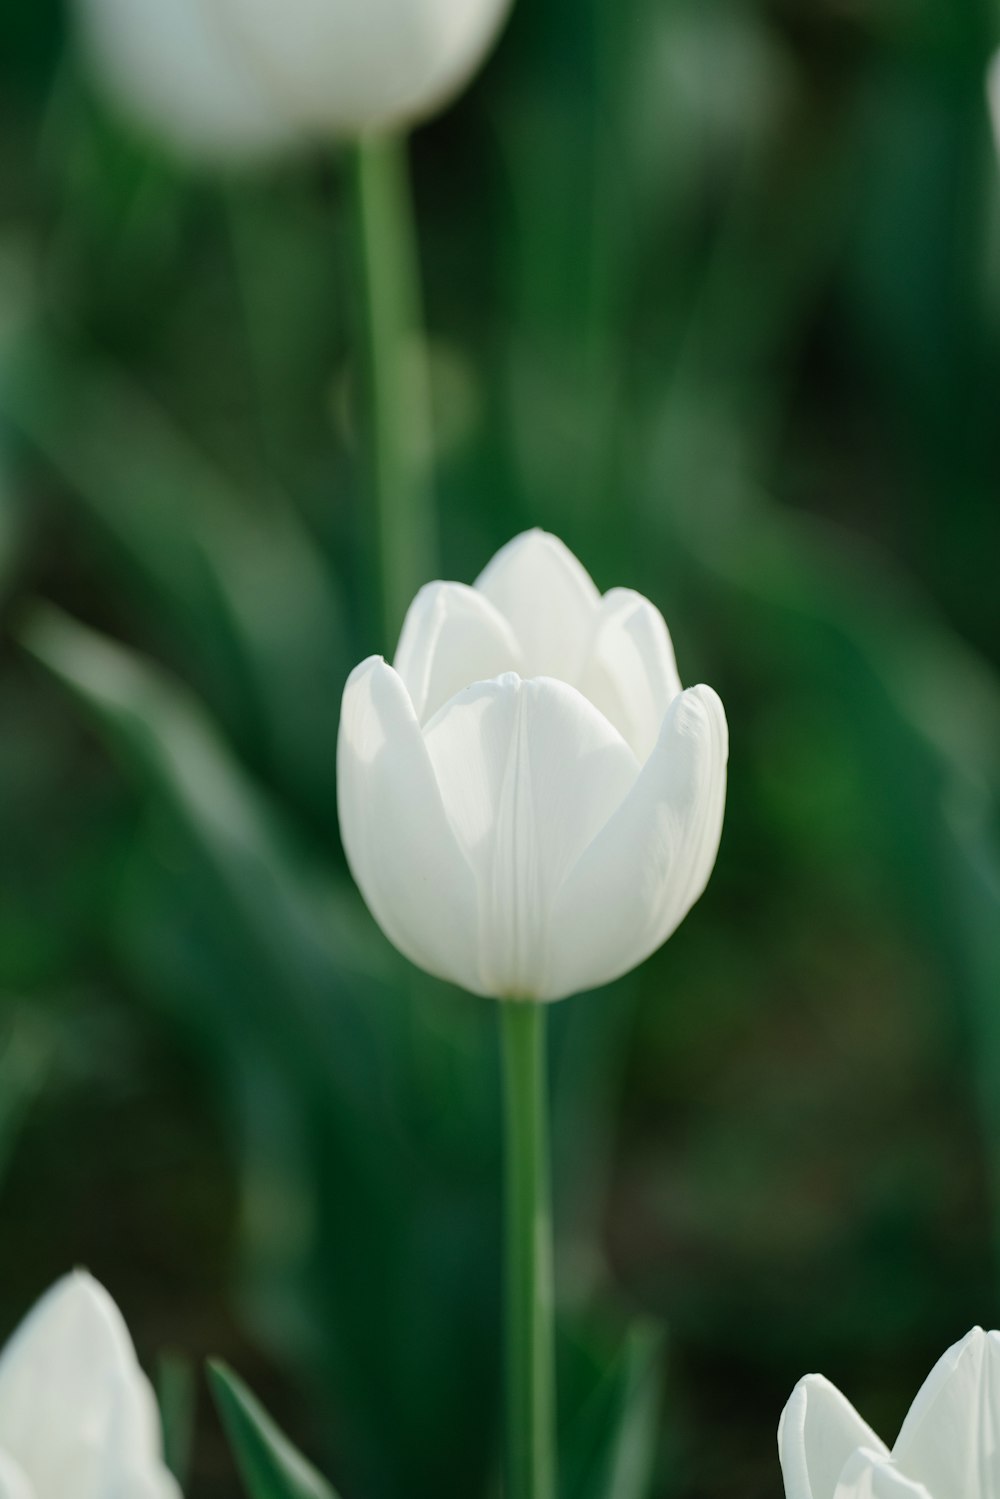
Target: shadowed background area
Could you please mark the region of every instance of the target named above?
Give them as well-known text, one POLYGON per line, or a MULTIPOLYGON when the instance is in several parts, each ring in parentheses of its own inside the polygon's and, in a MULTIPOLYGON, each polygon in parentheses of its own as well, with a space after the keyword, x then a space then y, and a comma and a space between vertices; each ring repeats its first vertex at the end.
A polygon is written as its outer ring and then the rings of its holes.
MULTIPOLYGON (((471 581, 501 542, 533 523, 561 534, 603 589, 625 582, 653 598, 670 623, 684 682, 710 681, 726 701, 732 737, 729 813, 710 889, 668 946, 631 978, 552 1012, 564 1499, 639 1499, 645 1470, 661 1499, 762 1499, 780 1492, 773 1431, 793 1382, 814 1367, 834 1378, 889 1440, 939 1351, 974 1324, 996 1325, 1000 1172, 999 613, 1000 189, 982 83, 1000 23, 987 1, 518 0, 502 43, 469 94, 411 141, 432 380, 439 575, 471 581)), ((239 1493, 199 1372, 208 1353, 232 1362, 348 1499, 434 1499, 495 1493, 499 1435, 499 1094, 495 1010, 411 972, 375 929, 345 872, 332 772, 341 687, 355 661, 395 643, 380 638, 352 362, 357 286, 341 155, 314 150, 255 173, 192 173, 132 132, 92 95, 55 0, 0 13, 0 1333, 69 1265, 85 1264, 112 1289, 166 1394, 172 1440, 183 1446, 191 1379, 198 1378, 190 1499, 239 1493)))

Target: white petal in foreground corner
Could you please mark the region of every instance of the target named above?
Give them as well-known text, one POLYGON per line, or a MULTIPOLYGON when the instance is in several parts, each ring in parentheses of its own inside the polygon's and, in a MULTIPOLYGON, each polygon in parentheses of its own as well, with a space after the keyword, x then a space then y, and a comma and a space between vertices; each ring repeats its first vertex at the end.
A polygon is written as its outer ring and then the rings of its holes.
POLYGON ((271 154, 288 146, 297 137, 254 74, 218 17, 215 0, 75 0, 82 45, 97 82, 112 103, 141 128, 181 155, 210 160, 250 159, 271 154))
POLYGON ((924 1484, 937 1499, 957 1494, 975 1499, 1000 1499, 1000 1332, 986 1332, 977 1327, 946 1351, 934 1367, 913 1402, 891 1453, 900 1469, 924 1484))
POLYGON ((834 1499, 932 1499, 925 1487, 908 1479, 894 1465, 891 1460, 875 1451, 860 1449, 848 1459, 835 1490, 834 1499))
POLYGON ((993 55, 987 68, 986 81, 986 95, 995 146, 1000 155, 1000 50, 993 55))
POLYGON ((780 1420, 778 1442, 786 1499, 957 1499, 1000 1499, 1000 1334, 975 1329, 942 1356, 918 1393, 890 1454, 836 1389, 820 1376, 810 1375, 797 1385, 780 1420))
POLYGON ((163 1464, 159 1421, 152 1391, 138 1364, 127 1329, 113 1300, 91 1276, 78 1272, 59 1281, 34 1307, 0 1354, 0 1494, 9 1499, 29 1499, 117 1499, 126 1494, 151 1499, 179 1499, 178 1488, 163 1464))
POLYGON ((510 0, 349 0, 231 0, 212 0, 212 8, 224 16, 258 75, 287 117, 311 134, 352 133, 410 124, 442 107, 472 76, 496 39, 510 6, 510 0))
POLYGON ((833 1499, 838 1480, 854 1450, 865 1448, 883 1457, 888 1457, 888 1450, 841 1392, 821 1374, 810 1374, 799 1381, 783 1411, 778 1427, 778 1446, 786 1499, 833 1499))

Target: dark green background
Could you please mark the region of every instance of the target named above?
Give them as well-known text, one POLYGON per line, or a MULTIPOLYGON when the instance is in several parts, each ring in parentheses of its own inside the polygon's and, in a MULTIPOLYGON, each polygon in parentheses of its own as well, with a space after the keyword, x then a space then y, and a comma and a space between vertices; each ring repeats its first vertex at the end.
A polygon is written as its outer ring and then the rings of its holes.
MULTIPOLYGON (((476 86, 411 144, 434 383, 441 576, 471 580, 500 543, 530 523, 557 530, 600 584, 640 587, 667 615, 685 682, 711 681, 728 705, 732 743, 729 812, 709 892, 664 950, 632 978, 552 1012, 566 1499, 599 1499, 601 1465, 588 1449, 627 1326, 661 1328, 664 1391, 653 1492, 664 1499, 751 1499, 780 1493, 773 1431, 794 1380, 815 1367, 835 1378, 889 1440, 936 1355, 974 1323, 996 1325, 1000 1172, 1000 869, 997 815, 1000 666, 1000 177, 990 141, 982 79, 1000 17, 974 0, 518 0, 506 35, 476 86)), ((343 153, 331 148, 255 175, 190 174, 107 116, 79 73, 60 6, 14 2, 0 13, 0 1320, 5 1332, 49 1281, 76 1262, 90 1266, 123 1305, 148 1368, 162 1351, 229 1359, 349 1499, 465 1499, 495 1491, 498 1448, 498 1082, 495 1010, 411 973, 380 936, 348 881, 337 837, 333 767, 340 687, 378 640, 352 360, 356 299, 343 153)), ((232 1468, 202 1386, 190 1497, 236 1495, 232 1468)))

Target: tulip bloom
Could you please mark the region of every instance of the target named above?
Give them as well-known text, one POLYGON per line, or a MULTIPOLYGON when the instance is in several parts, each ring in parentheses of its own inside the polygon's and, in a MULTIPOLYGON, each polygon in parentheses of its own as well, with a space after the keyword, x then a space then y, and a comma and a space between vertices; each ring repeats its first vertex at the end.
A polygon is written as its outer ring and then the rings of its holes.
POLYGON ((497 554, 473 587, 439 581, 423 588, 407 613, 393 668, 375 655, 356 668, 345 687, 338 750, 338 798, 343 841, 352 872, 376 920, 393 943, 418 966, 476 993, 501 998, 553 1000, 606 983, 638 964, 671 934, 704 889, 716 858, 724 808, 728 738, 723 705, 709 686, 681 689, 667 627, 653 604, 626 588, 601 595, 581 565, 558 539, 535 530, 515 539, 497 554))
POLYGON ((215 14, 218 0, 77 0, 78 21, 84 52, 110 101, 150 134, 181 155, 209 159, 249 159, 272 154, 293 142, 296 134, 215 14))
POLYGON ((109 1294, 87 1274, 75 1273, 58 1282, 36 1304, 0 1354, 0 1499, 180 1499, 179 1489, 163 1463, 158 1413, 150 1385, 141 1371, 125 1324, 109 1294))
POLYGON ((867 1425, 841 1393, 821 1375, 808 1375, 798 1383, 780 1419, 778 1441, 786 1499, 959 1499, 994 1499, 1000 1491, 1000 1452, 996 1443, 1000 1422, 1000 1333, 976 1328, 942 1356, 918 1392, 891 1451, 867 1425))
POLYGON ((510 6, 510 0, 370 0, 248 0, 202 0, 223 17, 254 70, 291 122, 312 134, 350 134, 409 125, 441 108, 473 75, 494 42, 510 6))
POLYGON ((231 159, 267 154, 308 138, 347 136, 407 126, 441 108, 474 74, 498 34, 512 0, 298 0, 138 0, 77 0, 82 37, 98 78, 113 101, 142 126, 183 154, 231 159))

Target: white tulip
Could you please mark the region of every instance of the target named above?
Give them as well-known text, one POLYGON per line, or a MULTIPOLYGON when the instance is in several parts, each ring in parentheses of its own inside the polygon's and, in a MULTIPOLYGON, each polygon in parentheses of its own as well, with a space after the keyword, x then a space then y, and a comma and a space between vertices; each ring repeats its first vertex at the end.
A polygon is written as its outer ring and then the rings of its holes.
POLYGON ((249 158, 273 152, 295 140, 293 128, 247 63, 219 14, 218 0, 77 0, 76 8, 82 43, 95 75, 111 102, 148 132, 182 155, 210 158, 249 158))
POLYGON ((511 0, 348 0, 230 0, 205 0, 225 14, 255 67, 290 121, 313 133, 349 134, 409 124, 436 111, 464 86, 490 50, 510 7, 511 0))
POLYGON ((140 1369, 124 1320, 107 1292, 87 1274, 77 1272, 56 1283, 33 1308, 0 1354, 0 1499, 180 1499, 179 1490, 163 1463, 159 1419, 151 1387, 140 1369))
POLYGON ((942 1356, 918 1392, 891 1452, 835 1387, 821 1375, 809 1375, 798 1383, 783 1413, 777 1435, 786 1499, 997 1499, 1000 1491, 1000 1333, 976 1328, 942 1356))
POLYGON ((392 668, 376 655, 355 668, 344 690, 338 751, 338 800, 343 841, 352 872, 376 920, 396 946, 418 966, 478 994, 549 1001, 606 983, 638 964, 670 935, 704 889, 716 858, 724 808, 728 736, 722 702, 708 686, 681 690, 668 630, 656 607, 635 592, 616 588, 602 597, 581 565, 558 539, 535 530, 515 539, 499 552, 473 586, 439 582, 425 586, 409 608, 392 668))
POLYGON ((183 154, 219 158, 264 155, 310 137, 349 135, 409 124, 439 108, 469 80, 498 34, 512 0, 308 0, 149 0, 76 0, 82 38, 97 77, 112 101, 143 127, 183 154))

